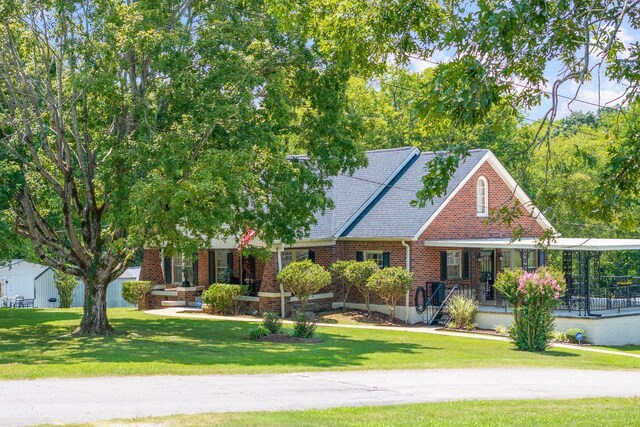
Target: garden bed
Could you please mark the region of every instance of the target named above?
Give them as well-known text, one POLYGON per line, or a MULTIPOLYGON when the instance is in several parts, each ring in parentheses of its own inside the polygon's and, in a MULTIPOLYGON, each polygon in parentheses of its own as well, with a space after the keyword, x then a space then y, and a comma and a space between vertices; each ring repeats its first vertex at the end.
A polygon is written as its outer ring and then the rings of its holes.
POLYGON ((285 343, 321 343, 322 340, 318 338, 303 338, 297 337, 287 334, 279 333, 271 334, 263 337, 257 340, 262 342, 285 343))
POLYGON ((319 323, 332 324, 366 325, 387 326, 401 326, 403 327, 412 326, 396 319, 393 322, 389 320, 389 315, 373 311, 369 314, 363 310, 349 309, 347 310, 336 310, 321 312, 315 314, 315 321, 319 323))

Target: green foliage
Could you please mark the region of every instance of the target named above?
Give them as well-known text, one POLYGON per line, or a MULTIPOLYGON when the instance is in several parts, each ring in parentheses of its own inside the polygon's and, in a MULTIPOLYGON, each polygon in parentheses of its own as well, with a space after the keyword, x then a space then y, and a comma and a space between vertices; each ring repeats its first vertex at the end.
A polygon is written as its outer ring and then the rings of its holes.
MULTIPOLYGON (((129 263, 138 247, 163 246, 169 252, 192 253, 220 235, 239 236, 249 228, 258 230, 260 240, 291 242, 305 235, 314 221, 314 212, 326 210, 332 203, 325 193, 331 175, 351 172, 366 161, 357 142, 361 127, 348 111, 347 83, 352 73, 343 62, 325 54, 309 39, 304 22, 275 16, 270 5, 260 0, 189 1, 182 4, 167 0, 105 1, 88 6, 77 2, 14 2, 0 12, 5 25, 0 33, 0 52, 4 59, 0 77, 0 238, 10 229, 7 223, 29 236, 43 262, 81 277, 93 289, 104 290, 120 265, 129 263), (306 155, 304 161, 289 156, 293 153, 306 155), (26 16, 41 17, 35 25, 26 16)), ((94 314, 91 295, 87 300, 87 323, 100 322, 90 333, 109 333, 105 310, 94 314)))
POLYGON ((375 293, 383 299, 389 310, 390 320, 393 321, 395 313, 395 309, 398 302, 405 297, 407 293, 411 288, 413 284, 413 274, 402 267, 390 267, 375 271, 367 280, 366 286, 368 290, 375 293))
POLYGON ((447 301, 447 307, 449 314, 451 317, 451 325, 456 329, 474 329, 476 325, 473 322, 478 306, 476 299, 466 297, 462 295, 455 295, 447 301))
POLYGON ((350 261, 344 270, 344 277, 350 284, 352 286, 359 290, 364 297, 367 310, 370 314, 370 290, 367 285, 370 277, 379 270, 378 264, 372 260, 367 260, 363 261, 350 261))
POLYGON ((347 278, 346 274, 346 270, 349 265, 352 261, 339 260, 330 265, 330 269, 333 279, 341 283, 343 287, 343 301, 342 308, 345 309, 348 297, 350 292, 353 285, 347 278))
POLYGON ((250 330, 249 335, 250 339, 255 340, 259 340, 259 339, 269 335, 271 333, 269 329, 262 325, 260 325, 250 330))
POLYGON ((494 325, 493 329, 497 334, 506 336, 509 335, 509 328, 503 325, 494 325))
POLYGON ((277 313, 269 312, 264 312, 263 317, 262 326, 267 329, 271 333, 277 333, 281 331, 283 321, 278 315, 277 313))
POLYGON ((122 283, 122 296, 124 300, 131 304, 137 304, 139 309, 142 308, 140 303, 147 293, 151 292, 153 288, 153 283, 149 281, 127 281, 122 283))
POLYGON ((564 281, 562 272, 549 267, 540 267, 533 273, 524 272, 520 269, 512 270, 507 269, 497 275, 495 287, 513 307, 514 317, 514 322, 509 331, 510 337, 518 349, 529 351, 545 351, 552 337, 554 322, 553 311, 557 305, 557 301, 564 293, 566 285, 564 281))
POLYGON ((247 294, 248 290, 248 286, 231 284, 218 284, 214 283, 202 293, 202 301, 208 305, 214 314, 233 315, 238 315, 242 306, 243 302, 240 298, 247 294))
POLYGON ((54 278, 55 286, 58 292, 59 300, 59 308, 70 308, 73 301, 73 293, 78 284, 78 281, 76 277, 60 272, 56 270, 54 273, 54 278))
POLYGON ((314 263, 310 260, 304 260, 291 263, 278 273, 277 280, 283 287, 286 291, 290 291, 297 297, 300 302, 300 311, 304 313, 308 304, 309 297, 327 286, 331 283, 331 274, 325 270, 322 266, 314 263))
POLYGON ((307 317, 303 312, 296 312, 294 315, 294 321, 293 336, 301 338, 312 338, 317 328, 317 326, 315 322, 307 317))

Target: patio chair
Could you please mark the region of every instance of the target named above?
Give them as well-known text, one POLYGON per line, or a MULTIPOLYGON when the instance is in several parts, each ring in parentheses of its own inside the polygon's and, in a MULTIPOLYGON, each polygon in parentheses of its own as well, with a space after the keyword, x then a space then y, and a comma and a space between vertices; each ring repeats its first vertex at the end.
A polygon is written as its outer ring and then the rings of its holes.
POLYGON ((25 300, 23 296, 16 296, 14 301, 11 303, 10 304, 10 308, 24 308, 24 300, 25 300))
POLYGON ((34 299, 24 299, 24 308, 34 308, 34 299))

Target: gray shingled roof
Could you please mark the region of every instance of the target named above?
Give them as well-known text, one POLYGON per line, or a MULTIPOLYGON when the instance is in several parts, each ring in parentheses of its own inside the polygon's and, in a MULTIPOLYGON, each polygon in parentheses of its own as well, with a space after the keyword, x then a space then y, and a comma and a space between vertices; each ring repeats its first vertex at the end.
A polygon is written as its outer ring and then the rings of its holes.
MULTIPOLYGON (((411 201, 416 199, 416 193, 421 189, 426 163, 435 157, 435 153, 422 153, 418 155, 412 146, 399 149, 367 151, 369 162, 368 167, 357 170, 353 176, 343 175, 336 176, 327 194, 334 202, 335 208, 324 215, 315 215, 318 222, 312 229, 308 239, 334 238, 388 238, 413 237, 444 201, 447 195, 434 199, 432 203, 420 208, 411 205, 411 201), (380 189, 381 192, 341 235, 336 235, 349 220, 353 218, 360 208, 380 189), (391 186, 383 186, 384 182, 393 178, 392 174, 407 160, 410 160, 404 168, 398 172, 391 186)), ((450 181, 447 190, 447 194, 454 190, 489 150, 471 150, 470 154, 460 166, 450 181)))
POLYGON ((335 238, 340 230, 377 191, 383 189, 383 185, 409 157, 416 150, 412 146, 394 149, 376 150, 367 152, 368 165, 355 171, 353 175, 343 174, 333 177, 332 186, 327 192, 327 196, 334 201, 334 209, 327 211, 324 216, 316 213, 317 224, 312 227, 308 238, 312 239, 335 238))

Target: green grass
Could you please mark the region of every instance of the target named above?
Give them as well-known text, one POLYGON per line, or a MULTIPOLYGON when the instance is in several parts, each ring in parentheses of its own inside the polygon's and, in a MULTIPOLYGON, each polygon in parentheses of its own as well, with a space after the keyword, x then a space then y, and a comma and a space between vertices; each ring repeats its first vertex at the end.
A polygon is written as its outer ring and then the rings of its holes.
POLYGON ((246 322, 157 317, 128 309, 110 309, 109 316, 116 329, 130 331, 128 335, 93 338, 64 338, 63 334, 70 332, 80 321, 80 310, 52 310, 0 309, 0 379, 27 379, 49 377, 79 377, 117 375, 200 374, 261 373, 330 370, 461 368, 470 367, 558 367, 590 369, 640 369, 640 363, 634 358, 565 349, 553 349, 544 353, 527 353, 514 350, 511 343, 397 331, 320 326, 318 336, 324 341, 318 344, 279 344, 249 341, 247 337, 254 324, 246 322))
POLYGON ((436 425, 441 426, 569 426, 581 425, 588 426, 631 426, 640 424, 640 398, 627 399, 621 398, 599 398, 595 399, 545 400, 451 402, 373 407, 358 407, 300 411, 183 415, 87 424, 98 426, 136 424, 160 426, 267 426, 412 426, 436 425))
POLYGON ((624 346, 617 346, 597 347, 599 348, 618 351, 631 353, 640 354, 640 345, 628 345, 624 346))

